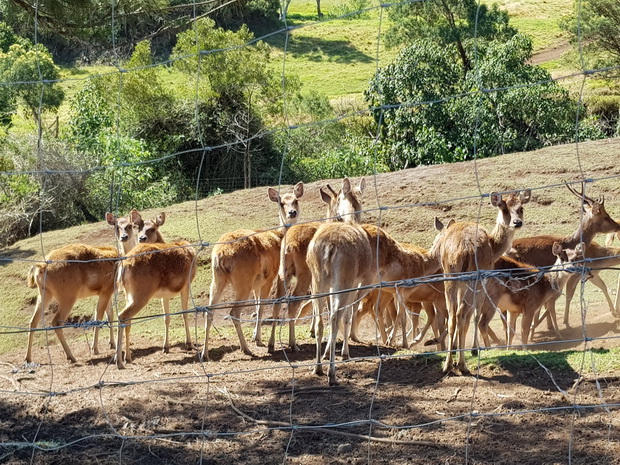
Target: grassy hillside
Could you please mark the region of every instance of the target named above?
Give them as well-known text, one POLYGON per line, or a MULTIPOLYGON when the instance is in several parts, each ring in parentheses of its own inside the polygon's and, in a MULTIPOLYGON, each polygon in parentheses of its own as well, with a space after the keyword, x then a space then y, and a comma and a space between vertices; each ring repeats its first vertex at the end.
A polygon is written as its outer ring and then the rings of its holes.
MULTIPOLYGON (((574 231, 579 220, 580 202, 563 186, 563 182, 585 177, 596 180, 586 188, 591 197, 605 196, 607 210, 614 218, 620 218, 620 170, 616 155, 620 150, 620 138, 602 141, 548 148, 534 152, 511 154, 491 159, 447 165, 421 167, 367 178, 367 190, 364 196, 366 212, 363 219, 367 222, 380 222, 397 239, 429 247, 435 234, 433 218, 476 221, 479 216, 482 225, 492 227, 497 212, 489 204, 488 197, 480 198, 480 193, 527 188, 533 188, 533 200, 525 207, 525 226, 518 236, 548 233, 567 235, 574 231)), ((239 228, 267 228, 277 225, 276 206, 267 199, 266 188, 257 188, 166 207, 167 221, 161 230, 168 241, 183 238, 204 246, 199 251, 199 270, 192 289, 193 304, 199 306, 207 305, 210 279, 210 246, 222 233, 239 228)), ((47 251, 66 243, 113 244, 113 230, 103 222, 48 233, 18 242, 0 253, 0 297, 2 301, 2 336, 0 340, 0 353, 25 348, 26 334, 21 332, 27 325, 33 309, 36 292, 26 287, 25 280, 29 268, 34 260, 41 260, 47 251)), ((302 206, 302 219, 307 221, 323 217, 323 208, 317 192, 321 182, 306 185, 302 206)), ((138 337, 146 337, 154 347, 162 343, 163 336, 163 321, 156 319, 135 324, 134 331, 138 337)), ((86 299, 79 302, 72 315, 75 321, 90 320, 94 312, 94 299, 86 299)), ((55 334, 38 333, 34 359, 41 360, 46 340, 59 351, 55 334)), ((589 284, 586 288, 586 301, 591 307, 603 306, 602 294, 589 284)), ((70 344, 83 344, 92 338, 89 332, 74 330, 70 344)), ((173 343, 181 341, 181 317, 173 317, 173 343)), ((616 272, 606 271, 601 275, 611 288, 615 288, 616 272)), ((161 313, 160 303, 154 300, 141 315, 161 313)), ((195 337, 202 341, 204 320, 201 316, 196 322, 195 337)), ((231 334, 232 324, 224 321, 219 328, 223 335, 231 334)), ((573 317, 574 327, 579 324, 576 300, 573 317)), ((155 217, 157 210, 143 212, 144 217, 155 217)), ((180 305, 175 298, 171 309, 176 312, 180 305)), ((338 187, 340 180, 325 180, 338 187)), ((250 324, 244 324, 246 331, 251 332, 250 324)))
MULTIPOLYGON (((287 25, 295 27, 286 43, 282 34, 265 39, 273 48, 273 68, 279 72, 285 67, 287 72, 299 76, 305 92, 315 91, 327 95, 335 104, 342 100, 360 102, 365 88, 378 67, 386 66, 398 54, 398 49, 387 49, 381 37, 389 27, 389 8, 371 10, 361 17, 353 16, 348 19, 338 19, 353 3, 340 0, 323 0, 321 4, 325 17, 319 22, 316 16, 316 2, 312 0, 303 0, 290 3, 287 25)), ((558 26, 558 18, 572 10, 573 0, 549 0, 545 2, 526 0, 520 2, 484 0, 487 4, 497 3, 510 14, 513 25, 533 38, 534 54, 548 50, 558 50, 558 52, 545 57, 541 64, 556 74, 568 73, 571 66, 561 60, 560 56, 567 46, 567 39, 558 26)), ((66 93, 65 103, 61 107, 58 115, 61 127, 68 117, 70 97, 83 85, 88 76, 113 71, 112 67, 98 65, 83 67, 66 67, 62 69, 63 87, 66 93)), ((15 117, 13 132, 36 134, 35 124, 24 113, 15 117)), ((170 69, 161 67, 162 81, 171 86, 178 86, 179 78, 170 69)), ((47 115, 47 126, 53 127, 57 115, 47 115)))

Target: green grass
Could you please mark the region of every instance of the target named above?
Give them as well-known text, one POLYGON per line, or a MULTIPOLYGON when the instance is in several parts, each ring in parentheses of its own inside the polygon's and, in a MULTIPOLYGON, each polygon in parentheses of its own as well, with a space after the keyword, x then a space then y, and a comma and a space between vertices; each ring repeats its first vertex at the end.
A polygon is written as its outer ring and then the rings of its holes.
MULTIPOLYGON (((539 369, 541 364, 552 371, 573 371, 583 375, 612 373, 620 371, 620 349, 615 348, 611 349, 598 349, 559 351, 507 351, 503 350, 483 351, 480 360, 480 366, 491 368, 495 367, 505 371, 532 370, 539 369)), ((478 360, 477 356, 467 355, 469 369, 475 369, 478 360)))

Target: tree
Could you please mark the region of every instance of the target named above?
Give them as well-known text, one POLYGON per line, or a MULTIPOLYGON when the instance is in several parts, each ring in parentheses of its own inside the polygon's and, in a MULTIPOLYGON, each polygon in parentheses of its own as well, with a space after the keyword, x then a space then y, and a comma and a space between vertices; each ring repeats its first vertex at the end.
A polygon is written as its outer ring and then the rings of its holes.
POLYGON ((30 47, 19 44, 12 44, 6 53, 0 52, 0 82, 9 83, 8 90, 8 102, 13 105, 12 113, 15 111, 14 102, 20 102, 28 108, 40 131, 42 130, 41 119, 42 113, 46 111, 56 111, 64 99, 64 92, 57 82, 60 76, 59 68, 54 64, 51 54, 41 44, 30 47))
POLYGON ((509 152, 535 149, 543 146, 571 141, 579 130, 579 137, 600 138, 601 133, 585 121, 576 126, 576 115, 584 115, 583 108, 540 67, 528 64, 532 50, 530 38, 517 34, 506 42, 494 41, 477 43, 478 59, 473 70, 462 76, 452 53, 444 47, 429 41, 417 41, 403 50, 394 62, 378 72, 372 80, 366 95, 380 128, 380 149, 390 161, 392 170, 422 164, 449 162, 470 159, 475 155, 479 157, 487 157, 509 152))
POLYGON ((33 38, 36 30, 40 42, 55 45, 54 50, 68 55, 75 54, 77 48, 70 45, 79 42, 78 51, 83 52, 88 46, 108 49, 112 43, 118 48, 131 46, 143 40, 156 41, 168 53, 177 33, 188 29, 198 19, 211 16, 222 26, 236 29, 245 23, 258 28, 277 19, 278 0, 202 0, 194 2, 181 2, 172 0, 55 0, 34 3, 23 0, 9 0, 0 4, 0 15, 21 35, 33 38))
POLYGON ((464 74, 472 70, 471 48, 467 51, 467 42, 473 39, 484 40, 506 40, 516 34, 516 30, 510 26, 508 14, 494 5, 490 9, 486 5, 482 5, 476 0, 438 0, 397 4, 390 11, 390 15, 393 25, 388 31, 386 38, 387 46, 404 45, 410 45, 413 41, 421 39, 433 41, 444 46, 449 45, 453 46, 458 54, 464 74))
MULTIPOLYGON (((281 113, 282 80, 281 75, 269 67, 270 51, 268 46, 261 41, 254 43, 254 35, 243 25, 237 32, 227 31, 217 27, 213 20, 206 18, 195 23, 195 29, 178 35, 176 45, 172 55, 175 67, 185 73, 191 81, 198 78, 199 99, 214 101, 222 108, 219 118, 226 118, 227 138, 233 149, 222 156, 238 155, 242 160, 244 179, 244 185, 249 186, 254 158, 268 145, 264 143, 264 126, 263 119, 277 112, 281 113)), ((289 92, 294 93, 293 85, 298 81, 285 79, 289 92)), ((234 171, 236 162, 232 159, 227 165, 234 171)))
POLYGON ((620 65, 620 3, 616 0, 583 0, 575 2, 575 13, 562 19, 560 26, 571 34, 573 42, 582 44, 585 48, 595 52, 602 52, 607 55, 598 57, 603 61, 602 65, 620 65))

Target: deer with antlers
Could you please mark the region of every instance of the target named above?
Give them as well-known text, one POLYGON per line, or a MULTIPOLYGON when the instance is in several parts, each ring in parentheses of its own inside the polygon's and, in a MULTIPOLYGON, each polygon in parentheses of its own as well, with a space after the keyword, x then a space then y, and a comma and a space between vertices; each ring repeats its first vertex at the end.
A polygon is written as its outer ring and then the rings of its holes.
POLYGON ((547 270, 537 269, 504 256, 497 260, 495 264, 495 270, 502 270, 505 274, 487 279, 485 286, 486 293, 480 314, 479 327, 480 333, 486 345, 490 347, 489 330, 489 323, 498 308, 503 312, 508 312, 507 345, 512 345, 516 324, 517 317, 521 314, 521 343, 527 346, 530 336, 530 330, 533 320, 542 306, 549 302, 553 303, 561 293, 566 281, 577 273, 581 274, 583 270, 584 251, 586 247, 584 243, 578 243, 573 249, 564 247, 557 241, 552 246, 552 252, 556 258, 555 264, 547 270))
MULTIPOLYGON (((585 195, 583 185, 580 193, 569 184, 565 183, 568 190, 582 201, 583 211, 578 229, 571 235, 565 237, 554 235, 545 235, 514 239, 511 250, 506 255, 520 262, 537 267, 551 266, 556 261, 552 249, 554 243, 559 242, 563 248, 573 248, 580 242, 584 242, 587 250, 597 234, 610 233, 620 231, 620 224, 613 220, 607 212, 604 205, 604 195, 595 200, 585 195)), ((554 330, 559 337, 559 329, 557 324, 555 312, 547 311, 549 328, 554 330)), ((595 279, 595 284, 605 284, 595 279)), ((537 320, 536 325, 541 321, 537 320)))
POLYGON ((243 229, 224 234, 218 240, 212 251, 212 264, 213 276, 210 290, 209 307, 206 318, 204 346, 200 356, 202 360, 208 360, 208 339, 213 320, 213 307, 220 303, 224 289, 230 284, 235 289, 235 301, 230 308, 230 315, 239 339, 241 350, 248 355, 252 354, 242 333, 240 318, 242 309, 253 293, 257 312, 257 318, 253 338, 257 345, 262 346, 261 329, 263 301, 268 298, 274 281, 278 273, 281 241, 284 234, 284 228, 296 224, 299 220, 300 211, 299 200, 303 195, 303 182, 294 186, 293 192, 281 195, 273 188, 268 188, 268 196, 270 200, 277 203, 279 208, 280 229, 265 231, 243 229))
POLYGON ((499 210, 494 229, 489 233, 477 223, 457 222, 446 229, 437 218, 435 225, 442 235, 434 242, 431 252, 439 257, 443 273, 450 278, 444 282, 446 303, 448 311, 448 352, 443 367, 445 374, 454 369, 453 352, 459 348, 457 367, 462 374, 469 374, 463 352, 466 342, 466 336, 472 314, 481 303, 478 293, 481 289, 481 278, 476 274, 473 283, 467 283, 460 274, 467 273, 477 273, 481 270, 491 270, 495 261, 510 249, 516 230, 523 226, 523 206, 531 199, 531 190, 524 190, 517 194, 511 194, 504 200, 499 192, 490 194, 491 204, 499 210))
MULTIPOLYGON (((287 295, 293 298, 288 304, 287 308, 289 327, 289 347, 294 352, 300 351, 296 343, 295 330, 295 320, 298 315, 303 298, 309 292, 312 276, 306 260, 307 248, 322 222, 313 222, 294 225, 287 229, 281 245, 277 296, 287 295)), ((341 188, 337 193, 328 183, 325 190, 320 187, 320 195, 327 208, 326 217, 327 221, 343 221, 349 223, 358 223, 361 219, 361 197, 365 188, 365 178, 361 179, 357 188, 353 188, 349 179, 344 177, 341 188)), ((271 336, 268 345, 268 352, 272 354, 275 350, 275 337, 281 304, 277 303, 274 308, 271 336)), ((314 318, 311 323, 311 331, 314 336, 314 318)))

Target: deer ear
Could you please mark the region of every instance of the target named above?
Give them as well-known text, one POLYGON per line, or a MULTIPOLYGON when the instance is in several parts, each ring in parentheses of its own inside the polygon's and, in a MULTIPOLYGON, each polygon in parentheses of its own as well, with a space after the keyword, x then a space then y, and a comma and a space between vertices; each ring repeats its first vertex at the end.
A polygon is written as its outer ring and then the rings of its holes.
POLYGON ((345 195, 349 194, 351 190, 351 185, 350 181, 346 176, 343 180, 342 187, 342 194, 345 195))
POLYGON ((456 223, 455 219, 451 218, 448 222, 446 226, 445 227, 446 229, 450 227, 451 226, 456 223))
POLYGON ((581 242, 577 244, 575 248, 575 252, 581 257, 583 257, 585 253, 586 244, 583 242, 581 242))
POLYGON ((609 233, 606 238, 605 245, 608 247, 610 247, 613 243, 615 236, 616 238, 616 233, 609 233))
POLYGON ((304 191, 304 187, 303 182, 298 182, 295 186, 293 191, 296 198, 301 198, 303 195, 304 191))
POLYGON ((116 225, 116 216, 113 214, 109 212, 107 212, 105 216, 106 220, 106 221, 109 225, 114 226, 116 225))
POLYGON ((491 193, 490 195, 490 199, 492 206, 497 207, 499 207, 502 203, 503 202, 501 193, 491 193))
POLYGON ((552 253, 556 256, 560 256, 560 255, 562 252, 562 247, 561 243, 557 242, 554 242, 552 248, 552 253))
POLYGON ((531 199, 531 189, 529 189, 521 191, 519 196, 520 198, 521 204, 525 204, 528 203, 531 199))
POLYGON ((156 218, 155 220, 155 224, 158 226, 160 226, 164 224, 165 222, 165 212, 161 212, 156 218))
POLYGON ((271 201, 280 203, 280 197, 277 191, 274 189, 270 187, 269 189, 268 187, 268 196, 271 201))
POLYGON ((358 186, 358 190, 360 195, 363 194, 364 190, 365 190, 366 184, 365 178, 361 178, 361 179, 358 186))
POLYGON ((136 209, 132 209, 129 216, 130 216, 130 221, 135 224, 139 224, 142 223, 142 218, 140 214, 136 209))
POLYGON ((444 225, 443 224, 439 219, 440 218, 435 217, 434 222, 434 226, 438 231, 442 231, 444 229, 444 225))
POLYGON ((322 187, 320 188, 319 189, 321 198, 323 201, 325 203, 329 205, 331 204, 332 199, 331 195, 324 191, 322 187))

